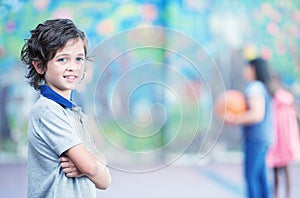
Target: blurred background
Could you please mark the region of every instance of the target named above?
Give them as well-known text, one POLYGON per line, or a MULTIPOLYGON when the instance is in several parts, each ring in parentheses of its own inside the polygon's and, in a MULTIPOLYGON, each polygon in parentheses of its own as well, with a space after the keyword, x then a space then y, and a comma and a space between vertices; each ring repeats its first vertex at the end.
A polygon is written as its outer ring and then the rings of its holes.
MULTIPOLYGON (((118 177, 116 187, 106 192, 106 197, 118 197, 117 187, 122 188, 121 182, 128 182, 130 176, 117 171, 133 172, 158 169, 171 164, 184 165, 183 171, 196 171, 181 173, 192 176, 186 182, 192 181, 196 184, 209 185, 203 192, 212 193, 218 192, 225 197, 224 192, 230 192, 228 197, 242 197, 244 192, 241 166, 242 158, 241 152, 242 144, 241 135, 238 127, 224 126, 212 117, 212 106, 214 97, 224 89, 235 89, 242 90, 244 86, 242 70, 246 60, 260 56, 268 60, 274 73, 279 75, 283 83, 295 96, 297 104, 300 99, 300 84, 299 80, 300 70, 300 2, 296 0, 246 0, 233 0, 229 1, 217 0, 133 0, 110 1, 106 0, 66 0, 62 1, 48 0, 0 0, 0 161, 6 174, 15 174, 8 183, 1 177, 0 182, 0 192, 18 193, 14 189, 16 185, 22 188, 15 197, 26 197, 27 121, 28 113, 38 95, 28 84, 25 78, 25 68, 21 65, 19 55, 25 39, 29 37, 29 31, 45 20, 52 18, 70 18, 87 34, 89 41, 89 48, 95 58, 94 66, 88 66, 86 80, 74 93, 74 99, 92 119, 90 124, 97 143, 113 168, 113 176, 118 177), (132 42, 143 44, 146 39, 160 43, 160 47, 174 42, 180 53, 191 55, 192 62, 183 61, 182 57, 166 50, 149 48, 124 55, 111 63, 102 61, 103 45, 108 52, 115 53, 114 49, 132 42), (142 30, 124 33, 124 31, 150 26, 163 27, 168 29, 163 35, 155 34, 138 37, 142 30), (142 86, 137 89, 131 89, 140 82, 129 77, 141 77, 148 80, 162 82, 173 89, 153 83, 149 86, 142 86), (121 77, 136 66, 151 63, 148 67, 136 69, 127 79, 119 83, 121 77), (201 69, 191 63, 202 62, 204 58, 210 70, 201 69), (114 38, 129 36, 126 44, 114 42, 114 38), (204 167, 204 172, 198 173, 204 164, 211 164, 210 168, 204 167), (176 31, 169 38, 166 32, 176 31), (138 125, 139 134, 134 132, 138 125), (196 43, 198 47, 188 48, 196 43), (164 64, 172 66, 167 70, 164 64), (176 77, 179 72, 181 81, 176 77), (141 156, 135 154, 149 154, 141 156), (154 150, 159 152, 148 153, 154 150), (221 187, 214 190, 217 185, 221 187)), ((188 190, 191 198, 202 192, 196 187, 188 190)), ((167 182, 169 177, 174 169, 169 169, 161 174, 167 182)), ((160 197, 182 197, 177 193, 172 196, 162 193, 160 197)), ((177 183, 166 189, 175 193, 177 183)), ((299 166, 296 162, 292 169, 299 174, 299 166)), ((161 175, 157 173, 142 177, 155 178, 161 175)), ((211 198, 218 194, 206 194, 211 198)), ((299 180, 292 183, 299 186, 299 180)))

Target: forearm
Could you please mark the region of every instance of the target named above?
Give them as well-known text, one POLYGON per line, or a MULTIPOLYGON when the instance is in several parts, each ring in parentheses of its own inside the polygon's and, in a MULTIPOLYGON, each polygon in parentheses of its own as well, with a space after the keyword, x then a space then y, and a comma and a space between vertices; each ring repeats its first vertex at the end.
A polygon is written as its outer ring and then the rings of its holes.
POLYGON ((109 170, 106 166, 100 165, 98 173, 94 175, 90 175, 86 174, 87 177, 95 184, 96 188, 104 190, 108 188, 111 183, 111 176, 109 170))
POLYGON ((245 113, 240 115, 241 116, 236 116, 236 122, 239 124, 245 125, 257 123, 262 121, 264 116, 264 115, 260 113, 258 114, 255 112, 250 111, 245 113))
POLYGON ((97 188, 101 189, 105 189, 110 185, 111 181, 110 173, 109 172, 104 159, 96 156, 92 154, 85 148, 83 144, 79 144, 69 149, 66 153, 66 154, 70 160, 81 173, 86 176, 95 184, 97 188))

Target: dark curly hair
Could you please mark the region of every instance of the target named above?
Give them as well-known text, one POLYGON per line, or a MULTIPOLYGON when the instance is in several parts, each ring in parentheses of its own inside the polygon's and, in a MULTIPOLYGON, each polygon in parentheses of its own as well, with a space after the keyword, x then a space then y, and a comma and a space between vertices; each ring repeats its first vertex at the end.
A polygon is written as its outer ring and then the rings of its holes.
POLYGON ((41 69, 46 72, 47 68, 47 63, 54 58, 56 52, 65 46, 67 42, 71 39, 81 39, 84 43, 84 48, 86 58, 87 56, 87 45, 88 43, 87 38, 83 31, 79 30, 75 25, 70 19, 50 19, 52 20, 47 20, 43 23, 37 25, 35 29, 30 31, 31 35, 30 39, 25 39, 25 43, 21 51, 21 56, 20 56, 22 63, 26 65, 27 72, 25 77, 29 79, 29 84, 35 88, 33 89, 39 90, 39 86, 45 81, 44 74, 39 74, 35 69, 32 62, 36 61, 41 69))

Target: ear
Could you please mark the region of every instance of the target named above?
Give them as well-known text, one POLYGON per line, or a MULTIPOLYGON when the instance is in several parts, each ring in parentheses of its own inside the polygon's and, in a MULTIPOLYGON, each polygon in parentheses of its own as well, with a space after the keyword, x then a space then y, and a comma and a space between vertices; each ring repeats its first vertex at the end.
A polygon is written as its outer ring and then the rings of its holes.
POLYGON ((34 61, 32 61, 32 64, 37 72, 37 73, 41 75, 44 74, 44 71, 40 62, 34 61))

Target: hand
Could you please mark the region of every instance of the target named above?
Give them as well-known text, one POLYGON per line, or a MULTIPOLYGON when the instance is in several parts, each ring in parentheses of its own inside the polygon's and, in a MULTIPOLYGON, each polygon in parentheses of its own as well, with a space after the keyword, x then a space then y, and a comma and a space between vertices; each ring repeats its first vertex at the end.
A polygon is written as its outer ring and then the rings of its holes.
POLYGON ((239 116, 233 113, 229 112, 227 112, 224 118, 225 118, 225 123, 230 124, 236 125, 240 124, 239 120, 239 116))
POLYGON ((80 177, 84 175, 81 172, 67 156, 61 156, 59 159, 59 161, 63 171, 67 177, 80 177))

